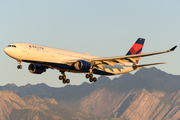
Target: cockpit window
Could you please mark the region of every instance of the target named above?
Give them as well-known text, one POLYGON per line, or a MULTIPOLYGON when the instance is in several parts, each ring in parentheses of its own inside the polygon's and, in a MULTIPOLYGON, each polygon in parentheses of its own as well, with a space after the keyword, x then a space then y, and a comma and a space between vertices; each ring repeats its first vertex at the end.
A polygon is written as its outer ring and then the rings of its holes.
POLYGON ((16 46, 14 45, 8 45, 8 47, 15 47, 16 49, 16 46))

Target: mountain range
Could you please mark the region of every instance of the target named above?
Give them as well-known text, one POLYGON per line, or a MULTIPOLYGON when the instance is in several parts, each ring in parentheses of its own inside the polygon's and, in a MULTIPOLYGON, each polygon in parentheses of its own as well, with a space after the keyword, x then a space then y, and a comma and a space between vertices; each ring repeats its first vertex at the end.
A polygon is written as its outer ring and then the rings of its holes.
POLYGON ((0 119, 3 120, 78 120, 93 120, 91 119, 98 120, 104 120, 104 118, 96 116, 96 115, 82 113, 81 111, 71 108, 59 103, 54 99, 50 98, 46 98, 46 97, 42 99, 39 97, 35 95, 28 95, 24 97, 20 98, 19 96, 15 94, 11 91, 6 90, 4 91, 0 91, 0 119))
MULTIPOLYGON (((80 85, 67 85, 64 87, 58 88, 50 87, 43 83, 35 85, 28 84, 24 86, 19 87, 14 84, 8 84, 4 86, 0 86, 0 91, 7 90, 11 91, 21 99, 27 104, 29 105, 28 99, 33 99, 36 95, 36 98, 40 99, 46 102, 45 98, 56 101, 58 107, 63 106, 73 111, 77 111, 74 113, 81 113, 86 115, 84 116, 92 116, 88 118, 89 119, 107 119, 142 120, 161 120, 159 119, 168 120, 180 120, 180 76, 166 73, 154 67, 150 68, 144 68, 138 71, 134 74, 128 73, 122 75, 112 80, 107 77, 103 76, 99 77, 97 82, 93 83, 84 83, 80 85)), ((88 119, 86 117, 81 116, 78 119, 88 119)), ((25 112, 21 110, 21 114, 25 115, 25 112)), ((69 119, 77 117, 72 115, 69 119)), ((59 115, 57 119, 60 119, 61 115, 59 115)), ((40 111, 43 108, 39 108, 40 111)), ((57 116, 54 113, 53 116, 57 116)), ((18 110, 14 113, 19 112, 18 110)), ((49 106, 45 106, 49 108, 49 106)))

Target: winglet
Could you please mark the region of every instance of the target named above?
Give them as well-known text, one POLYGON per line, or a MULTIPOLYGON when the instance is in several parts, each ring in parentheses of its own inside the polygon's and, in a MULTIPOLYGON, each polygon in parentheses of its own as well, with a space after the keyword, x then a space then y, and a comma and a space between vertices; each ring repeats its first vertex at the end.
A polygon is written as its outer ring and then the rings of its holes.
POLYGON ((177 45, 175 46, 174 47, 170 49, 170 51, 174 51, 176 49, 177 45))

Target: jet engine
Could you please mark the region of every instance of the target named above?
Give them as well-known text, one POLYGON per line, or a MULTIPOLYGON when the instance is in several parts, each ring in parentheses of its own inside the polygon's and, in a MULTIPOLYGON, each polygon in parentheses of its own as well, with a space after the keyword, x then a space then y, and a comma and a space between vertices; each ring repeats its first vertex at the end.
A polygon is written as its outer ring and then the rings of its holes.
POLYGON ((29 72, 32 73, 37 74, 41 74, 46 71, 45 67, 41 65, 35 64, 30 64, 28 68, 29 72))
POLYGON ((91 64, 89 62, 82 60, 77 60, 79 61, 75 62, 74 66, 76 70, 89 71, 90 67, 91 69, 91 64))

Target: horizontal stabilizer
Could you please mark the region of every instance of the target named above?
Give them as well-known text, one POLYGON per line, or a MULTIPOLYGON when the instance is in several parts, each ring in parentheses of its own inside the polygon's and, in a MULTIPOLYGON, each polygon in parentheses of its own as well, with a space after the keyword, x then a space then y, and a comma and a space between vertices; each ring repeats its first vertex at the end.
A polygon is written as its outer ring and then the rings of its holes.
POLYGON ((154 63, 141 65, 134 65, 134 67, 141 67, 148 66, 161 64, 165 64, 167 62, 162 62, 158 63, 154 63))

